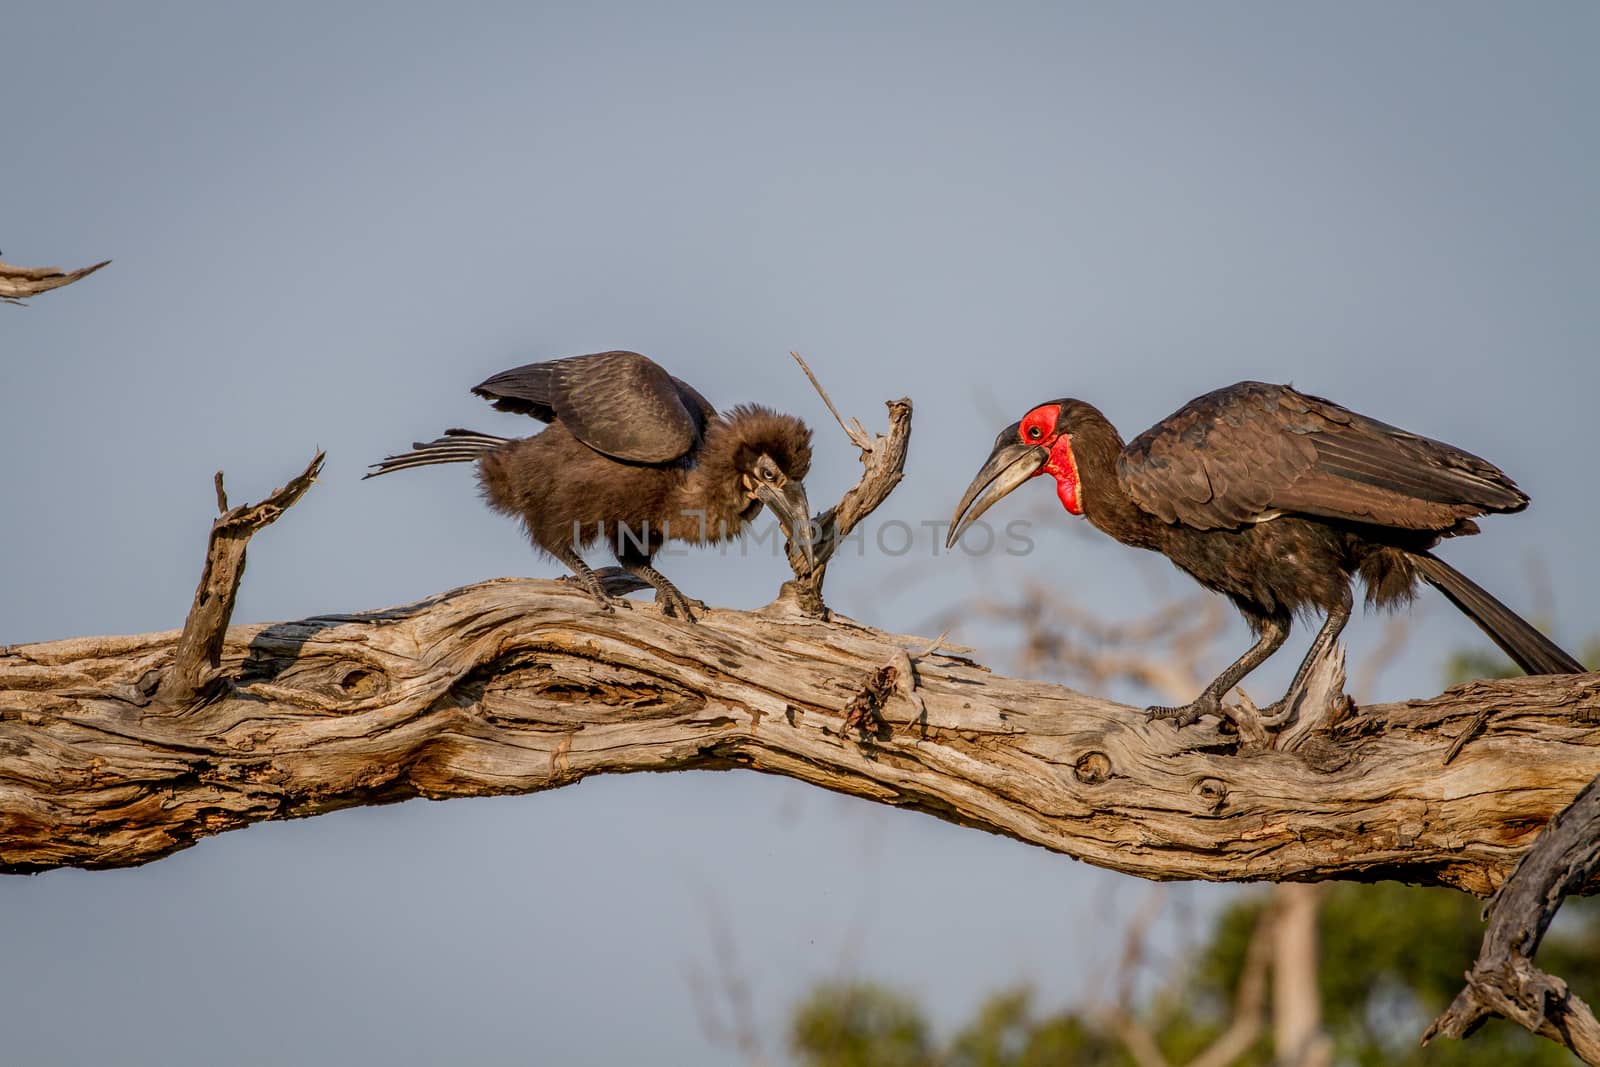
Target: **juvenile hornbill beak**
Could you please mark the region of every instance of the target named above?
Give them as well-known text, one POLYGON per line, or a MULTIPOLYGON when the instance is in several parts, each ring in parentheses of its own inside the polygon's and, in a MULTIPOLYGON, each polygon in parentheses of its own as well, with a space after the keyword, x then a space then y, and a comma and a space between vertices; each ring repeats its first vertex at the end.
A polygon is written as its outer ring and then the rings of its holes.
POLYGON ((1049 451, 1041 445, 1028 445, 1019 441, 1020 422, 1001 432, 987 461, 970 484, 952 516, 950 531, 946 540, 946 549, 953 548, 964 531, 994 504, 1036 474, 1049 459, 1049 451))
POLYGON ((781 488, 764 482, 758 483, 755 489, 755 496, 772 511, 788 536, 791 543, 797 547, 805 559, 809 570, 814 570, 816 565, 813 541, 815 533, 811 521, 811 513, 803 484, 797 479, 788 479, 781 488))

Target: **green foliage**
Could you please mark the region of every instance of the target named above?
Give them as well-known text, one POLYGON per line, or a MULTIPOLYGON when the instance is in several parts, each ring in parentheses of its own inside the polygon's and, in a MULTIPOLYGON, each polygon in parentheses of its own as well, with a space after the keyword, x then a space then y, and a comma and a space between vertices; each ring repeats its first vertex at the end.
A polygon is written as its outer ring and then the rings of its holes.
MULTIPOLYGON (((1497 650, 1483 649, 1460 650, 1450 656, 1446 663, 1445 675, 1447 684, 1452 685, 1473 679, 1518 677, 1524 672, 1497 650)), ((1577 660, 1593 669, 1600 669, 1600 637, 1593 637, 1575 652, 1577 660)))
POLYGON ((1068 1011, 1040 1018, 1033 1014, 1031 992, 1022 987, 989 997, 972 1021, 955 1035, 944 1054, 936 1062, 943 1067, 1054 1067, 1063 1063, 1085 1067, 1120 1067, 1131 1062, 1116 1041, 1068 1011))
POLYGON ((797 1063, 811 1067, 1136 1067, 1117 1041, 1069 1011, 1042 1017, 1034 1013, 1031 993, 1025 989, 1006 990, 985 1000, 974 1017, 941 1048, 930 1038, 931 1026, 920 1008, 905 996, 871 983, 853 982, 818 986, 796 1009, 791 1026, 790 1049, 797 1063))
POLYGON ((876 984, 861 982, 818 985, 795 1009, 790 1026, 790 1047, 798 1062, 815 1067, 921 1067, 932 1062, 933 1046, 929 1024, 920 1007, 913 1000, 876 984))
MULTIPOLYGON (((1388 884, 1338 884, 1328 888, 1320 913, 1321 958, 1319 972, 1324 1028, 1335 1043, 1335 1063, 1355 1067, 1560 1067, 1574 1061, 1562 1048, 1497 1019, 1465 1041, 1442 1040, 1425 1049, 1416 1043, 1427 1022, 1453 999, 1482 940, 1481 902, 1455 891, 1388 884)), ((1127 1050, 1099 1021, 1072 1010, 1039 1013, 1026 987, 995 993, 947 1042, 936 1042, 930 1020, 914 1000, 877 985, 858 982, 820 985, 795 1009, 789 1044, 796 1063, 811 1067, 1135 1067, 1127 1050)), ((1229 1022, 1233 997, 1266 896, 1253 895, 1224 910, 1216 919, 1210 941, 1140 1010, 1169 1063, 1182 1066, 1209 1046, 1229 1022)), ((1539 953, 1540 965, 1568 980, 1576 992, 1593 1002, 1600 991, 1600 906, 1576 899, 1569 904, 1539 953)), ((1271 1035, 1265 1032, 1240 1067, 1272 1067, 1271 1035)))
POLYGON ((1455 651, 1447 661, 1445 674, 1448 686, 1474 679, 1494 679, 1516 677, 1523 673, 1516 665, 1497 651, 1475 650, 1455 651))
MULTIPOLYGON (((1447 1005, 1461 987, 1464 972, 1478 953, 1483 933, 1480 901, 1455 891, 1384 883, 1375 885, 1339 884, 1328 887, 1319 915, 1321 950, 1319 978, 1324 1027, 1336 1045, 1336 1063, 1376 1067, 1499 1067, 1503 1065, 1564 1065, 1572 1063, 1570 1053, 1503 1020, 1494 1020, 1466 1041, 1442 1040, 1423 1050, 1416 1042, 1429 1021, 1447 1005)), ((1539 953, 1541 965, 1567 979, 1581 995, 1600 985, 1600 914, 1576 900, 1539 953)), ((1233 987, 1243 966, 1244 952, 1265 899, 1257 898, 1238 903, 1220 915, 1211 941, 1194 964, 1192 991, 1205 997, 1233 987)), ((1265 1054, 1253 1063, 1270 1064, 1271 1056, 1265 1054)))

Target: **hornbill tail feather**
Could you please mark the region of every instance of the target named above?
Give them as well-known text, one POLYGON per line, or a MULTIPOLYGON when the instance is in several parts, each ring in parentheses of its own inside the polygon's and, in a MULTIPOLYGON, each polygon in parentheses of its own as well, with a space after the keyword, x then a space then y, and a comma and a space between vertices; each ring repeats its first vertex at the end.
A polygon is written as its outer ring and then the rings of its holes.
POLYGON ((1530 675, 1586 673, 1586 668, 1533 626, 1465 576, 1430 553, 1417 553, 1412 557, 1422 577, 1442 593, 1489 636, 1514 662, 1530 675))
POLYGON ((373 469, 363 476, 364 479, 400 470, 429 465, 477 461, 507 443, 509 439, 462 429, 448 429, 443 437, 430 442, 414 442, 412 451, 384 457, 380 462, 370 465, 373 469))

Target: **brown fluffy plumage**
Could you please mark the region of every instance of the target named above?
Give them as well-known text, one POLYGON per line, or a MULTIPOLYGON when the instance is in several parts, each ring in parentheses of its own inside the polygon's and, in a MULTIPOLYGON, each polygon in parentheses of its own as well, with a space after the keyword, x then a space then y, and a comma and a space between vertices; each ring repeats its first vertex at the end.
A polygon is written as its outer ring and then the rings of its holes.
POLYGON ((736 536, 761 512, 761 501, 752 497, 739 476, 754 469, 761 455, 770 455, 789 478, 802 482, 811 465, 810 431, 800 419, 748 404, 711 417, 700 445, 689 456, 690 461, 663 465, 620 463, 581 443, 559 419, 534 437, 511 441, 482 457, 478 475, 487 503, 500 512, 521 519, 534 544, 557 559, 571 545, 615 544, 646 538, 709 544, 736 536))
POLYGON ((1582 672, 1581 665, 1514 612, 1430 552, 1442 538, 1477 533, 1476 516, 1522 510, 1529 499, 1502 471, 1475 455, 1366 417, 1288 386, 1243 382, 1198 397, 1125 445, 1115 427, 1092 405, 1068 398, 1042 405, 1000 435, 990 461, 957 510, 957 521, 965 524, 1033 473, 1053 473, 1066 505, 1124 544, 1161 552, 1203 585, 1230 598, 1258 636, 1257 642, 1187 707, 1151 709, 1183 723, 1219 710, 1222 697, 1283 644, 1295 614, 1321 611, 1328 615, 1285 698, 1293 699, 1318 655, 1337 639, 1352 610, 1351 577, 1361 575, 1371 604, 1386 608, 1410 601, 1420 578, 1435 586, 1529 673, 1582 672))
POLYGON ((598 543, 607 544, 623 567, 654 586, 667 609, 692 619, 689 602, 651 563, 666 539, 705 544, 738 536, 767 503, 793 537, 796 523, 810 522, 802 484, 811 464, 810 430, 797 418, 758 405, 743 405, 719 415, 699 393, 636 352, 609 352, 530 365, 496 375, 472 390, 504 410, 527 414, 551 423, 542 433, 524 439, 506 439, 460 430, 381 461, 367 477, 424 464, 477 461, 484 498, 495 510, 520 519, 535 547, 567 564, 604 607, 611 602, 577 550, 598 543))

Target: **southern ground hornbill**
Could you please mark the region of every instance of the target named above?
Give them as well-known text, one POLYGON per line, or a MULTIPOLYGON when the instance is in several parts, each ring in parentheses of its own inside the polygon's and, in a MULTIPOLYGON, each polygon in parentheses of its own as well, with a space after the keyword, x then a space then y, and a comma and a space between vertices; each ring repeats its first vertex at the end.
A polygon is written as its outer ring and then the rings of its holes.
POLYGON ((1050 473, 1063 506, 1126 545, 1160 551, 1203 585, 1230 598, 1258 637, 1254 645, 1185 707, 1151 707, 1150 714, 1188 724, 1203 714, 1219 714, 1223 697, 1284 643, 1294 614, 1320 610, 1327 615, 1283 701, 1293 701, 1318 655, 1336 641, 1352 611, 1351 577, 1361 575, 1370 604, 1386 608, 1410 601, 1419 578, 1436 587, 1529 674, 1583 673, 1583 667, 1526 621, 1429 551, 1443 538, 1476 533, 1475 515, 1521 511, 1530 500, 1504 473, 1477 456, 1374 420, 1285 386, 1243 381, 1193 400, 1127 444, 1100 411, 1077 399, 1061 399, 1037 406, 999 435, 989 458, 956 508, 947 545, 994 503, 1033 476, 1050 473))
POLYGON ((810 559, 809 510, 803 483, 811 461, 810 431, 800 419, 752 404, 719 413, 696 390, 638 352, 613 351, 531 364, 496 374, 471 390, 502 411, 525 414, 550 424, 534 437, 510 439, 458 429, 377 463, 367 477, 430 464, 476 462, 483 494, 492 508, 521 520, 535 546, 567 565, 607 612, 613 607, 598 578, 578 553, 581 548, 605 540, 623 568, 654 587, 664 610, 692 621, 690 602, 651 562, 666 539, 705 544, 738 536, 766 504, 802 553, 810 559))

